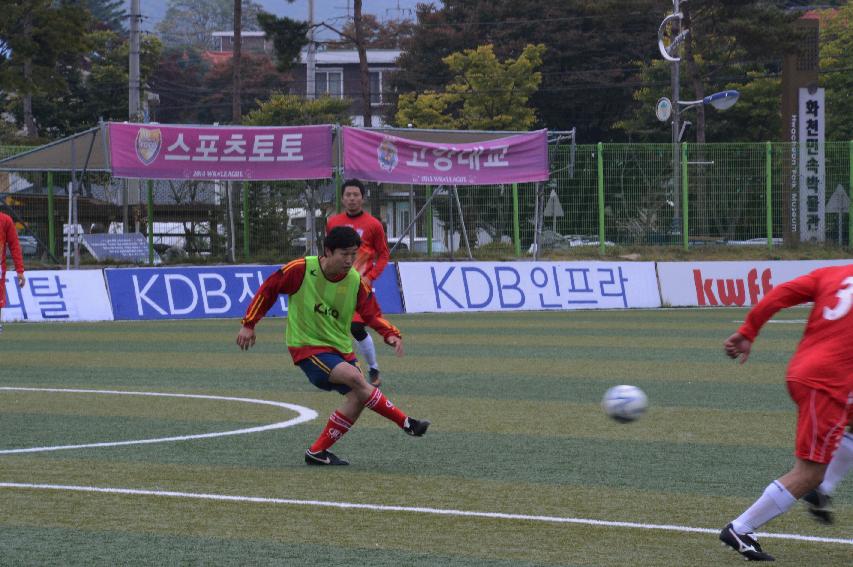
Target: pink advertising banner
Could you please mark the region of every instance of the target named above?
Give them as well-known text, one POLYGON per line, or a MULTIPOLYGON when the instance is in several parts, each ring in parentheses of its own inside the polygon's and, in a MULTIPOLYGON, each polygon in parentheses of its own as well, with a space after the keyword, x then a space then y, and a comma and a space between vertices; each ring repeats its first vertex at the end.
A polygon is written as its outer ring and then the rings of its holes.
POLYGON ((289 127, 194 126, 150 124, 109 123, 110 154, 112 174, 117 177, 151 179, 285 180, 290 179, 319 179, 332 177, 332 125, 289 127))
POLYGON ((343 127, 344 173, 346 177, 354 177, 371 181, 420 185, 481 185, 539 181, 547 180, 549 176, 546 130, 522 133, 492 140, 470 143, 432 143, 413 140, 375 131, 343 127))

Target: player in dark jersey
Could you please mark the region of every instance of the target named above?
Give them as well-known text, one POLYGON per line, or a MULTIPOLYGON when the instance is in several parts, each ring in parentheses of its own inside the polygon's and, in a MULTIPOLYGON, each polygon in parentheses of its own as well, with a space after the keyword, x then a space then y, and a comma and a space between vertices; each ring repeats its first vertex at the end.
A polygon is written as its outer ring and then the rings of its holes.
POLYGON ((853 415, 853 281, 853 264, 819 269, 776 287, 751 309, 743 325, 724 342, 725 352, 731 358, 740 358, 742 363, 748 359, 752 344, 762 327, 775 313, 783 308, 814 301, 803 336, 788 366, 786 380, 790 396, 798 406, 798 415, 794 469, 768 485, 761 497, 749 508, 720 532, 720 539, 749 560, 774 561, 773 557, 761 549, 753 532, 774 518, 786 512, 799 500, 818 487, 853 415))
POLYGON ((286 340, 292 358, 316 387, 329 391, 335 390, 346 397, 343 404, 331 415, 323 431, 304 455, 308 465, 349 465, 346 461, 327 450, 352 427, 366 407, 394 422, 409 435, 422 436, 430 425, 430 421, 411 418, 391 403, 379 389, 367 383, 356 365, 348 329, 357 308, 368 322, 400 356, 404 353, 400 331, 384 318, 370 288, 353 267, 360 241, 358 234, 349 227, 338 227, 329 232, 324 243, 324 256, 311 256, 290 262, 267 278, 250 303, 236 341, 241 350, 247 350, 255 344, 254 328, 281 294, 289 294, 286 340))
MULTIPOLYGON (((365 188, 361 181, 353 178, 345 181, 342 187, 342 201, 345 211, 328 218, 326 226, 327 232, 338 226, 347 226, 353 228, 360 235, 361 243, 353 266, 362 276, 369 287, 378 279, 388 263, 390 255, 385 232, 380 221, 368 213, 363 208, 365 188)), ((360 352, 368 366, 368 376, 372 385, 379 386, 381 382, 379 367, 374 344, 372 338, 366 329, 365 322, 357 310, 351 326, 351 333, 358 343, 360 352)))

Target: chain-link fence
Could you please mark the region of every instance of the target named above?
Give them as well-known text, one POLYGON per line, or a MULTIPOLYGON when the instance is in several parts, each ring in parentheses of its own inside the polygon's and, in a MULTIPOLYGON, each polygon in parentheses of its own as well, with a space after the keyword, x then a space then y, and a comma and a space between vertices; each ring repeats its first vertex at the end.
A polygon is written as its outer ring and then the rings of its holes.
MULTIPOLYGON (((673 147, 668 144, 615 144, 577 145, 562 143, 549 146, 551 175, 545 183, 458 187, 369 184, 365 208, 382 221, 396 258, 416 255, 467 258, 469 244, 473 258, 528 257, 531 253, 582 246, 605 248, 610 245, 665 245, 691 247, 708 244, 782 246, 796 241, 800 215, 799 189, 798 152, 807 150, 791 143, 741 144, 681 144, 678 184, 673 183, 673 147)), ((91 171, 77 178, 76 221, 70 224, 69 192, 74 182, 70 172, 0 172, 0 207, 14 217, 30 244, 27 254, 48 262, 63 263, 69 234, 100 232, 139 232, 147 236, 154 250, 168 262, 278 262, 302 255, 322 238, 326 217, 340 210, 339 179, 305 182, 130 181, 91 171)), ((825 147, 824 216, 826 245, 850 246, 850 189, 853 184, 853 142, 827 142, 825 147)), ((25 148, 0 147, 0 157, 11 155, 25 148)))

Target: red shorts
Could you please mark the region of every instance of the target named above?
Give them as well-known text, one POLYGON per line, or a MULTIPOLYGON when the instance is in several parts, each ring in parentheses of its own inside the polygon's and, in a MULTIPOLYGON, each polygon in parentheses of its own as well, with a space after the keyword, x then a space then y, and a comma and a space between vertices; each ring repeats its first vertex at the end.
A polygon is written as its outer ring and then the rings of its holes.
POLYGON ((801 383, 788 380, 787 385, 791 397, 798 407, 798 414, 795 453, 798 458, 819 463, 828 464, 839 444, 847 425, 853 417, 853 407, 848 400, 847 405, 834 398, 825 391, 816 389, 801 383))
POLYGON ((357 312, 354 312, 352 323, 365 323, 364 319, 362 318, 360 314, 356 311, 357 312))

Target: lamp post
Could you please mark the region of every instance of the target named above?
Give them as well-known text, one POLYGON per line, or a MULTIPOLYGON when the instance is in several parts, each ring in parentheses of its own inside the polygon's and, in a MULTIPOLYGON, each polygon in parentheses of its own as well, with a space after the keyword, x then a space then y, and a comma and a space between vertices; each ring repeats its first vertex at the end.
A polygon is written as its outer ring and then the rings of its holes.
POLYGON ((673 214, 671 234, 680 235, 682 231, 681 206, 681 184, 680 141, 684 130, 680 121, 680 112, 700 105, 710 105, 719 110, 726 110, 735 104, 739 97, 739 92, 734 90, 723 91, 709 95, 700 100, 680 101, 680 57, 676 55, 680 46, 686 39, 691 31, 682 27, 683 15, 680 11, 680 4, 688 0, 673 0, 673 13, 666 16, 659 26, 658 35, 658 45, 661 56, 672 64, 671 75, 672 100, 661 98, 658 102, 656 112, 658 119, 664 122, 672 116, 673 204, 673 214), (668 45, 664 42, 667 25, 673 26, 671 38, 668 45), (675 27, 678 26, 677 34, 675 27))

